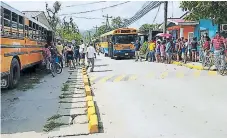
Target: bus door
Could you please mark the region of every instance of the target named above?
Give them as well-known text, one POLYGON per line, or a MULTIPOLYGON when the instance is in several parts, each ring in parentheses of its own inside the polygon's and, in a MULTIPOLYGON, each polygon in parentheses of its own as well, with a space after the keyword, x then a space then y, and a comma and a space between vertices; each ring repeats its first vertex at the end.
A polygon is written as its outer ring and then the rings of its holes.
POLYGON ((112 40, 113 36, 107 36, 108 42, 108 56, 112 58, 113 56, 113 41, 112 40))

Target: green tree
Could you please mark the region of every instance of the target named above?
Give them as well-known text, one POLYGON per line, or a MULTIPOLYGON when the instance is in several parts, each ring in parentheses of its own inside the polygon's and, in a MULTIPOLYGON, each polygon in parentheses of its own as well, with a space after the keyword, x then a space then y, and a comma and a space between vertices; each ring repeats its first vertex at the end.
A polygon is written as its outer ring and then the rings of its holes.
POLYGON ((213 20, 214 23, 219 24, 226 23, 227 21, 227 1, 182 1, 180 4, 180 9, 181 7, 183 11, 189 11, 190 13, 184 18, 187 20, 192 20, 197 21, 200 19, 209 19, 213 20))
POLYGON ((97 31, 94 35, 94 37, 98 37, 103 34, 106 33, 105 30, 106 26, 104 25, 100 25, 102 26, 98 27, 97 31))
POLYGON ((154 30, 158 30, 158 29, 160 25, 158 24, 143 24, 139 29, 140 32, 144 33, 148 33, 149 31, 149 29, 154 30))
POLYGON ((111 20, 111 25, 112 29, 115 29, 124 27, 124 21, 126 21, 119 16, 114 18, 111 20))
POLYGON ((80 39, 81 41, 82 36, 79 32, 78 28, 76 24, 71 17, 69 22, 65 21, 65 17, 64 17, 62 22, 59 23, 56 30, 57 34, 58 35, 63 39, 69 41, 75 40, 75 41, 79 42, 80 39))
POLYGON ((59 24, 60 20, 61 19, 57 16, 59 15, 57 15, 61 8, 61 3, 58 1, 57 1, 53 4, 53 8, 49 8, 47 3, 46 2, 46 7, 47 17, 48 21, 54 32, 55 32, 58 24, 59 24))

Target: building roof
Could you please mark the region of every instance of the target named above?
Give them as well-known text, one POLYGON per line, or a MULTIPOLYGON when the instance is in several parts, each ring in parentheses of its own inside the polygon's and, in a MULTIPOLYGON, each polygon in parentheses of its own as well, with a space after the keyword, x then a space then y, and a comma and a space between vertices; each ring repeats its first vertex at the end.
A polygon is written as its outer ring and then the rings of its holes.
POLYGON ((195 25, 200 24, 198 22, 194 21, 188 21, 183 19, 177 18, 179 19, 176 18, 172 18, 174 19, 168 19, 168 22, 171 22, 177 25, 195 25))
POLYGON ((23 13, 27 16, 31 17, 35 17, 42 13, 45 13, 42 11, 22 11, 22 13, 23 13))

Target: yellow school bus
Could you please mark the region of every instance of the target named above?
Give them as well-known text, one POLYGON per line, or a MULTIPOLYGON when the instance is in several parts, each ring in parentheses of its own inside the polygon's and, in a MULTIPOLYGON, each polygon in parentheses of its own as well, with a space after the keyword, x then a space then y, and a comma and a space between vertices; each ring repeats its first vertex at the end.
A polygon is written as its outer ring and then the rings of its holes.
POLYGON ((105 56, 108 56, 112 58, 124 57, 128 57, 132 58, 134 56, 135 50, 133 43, 135 42, 138 37, 138 33, 137 29, 133 28, 119 28, 106 33, 100 36, 100 40, 101 52, 104 53, 105 56))
POLYGON ((20 71, 24 69, 41 63, 42 59, 42 48, 47 42, 52 40, 52 31, 47 27, 41 23, 34 19, 30 17, 26 17, 24 14, 8 5, 3 2, 1 2, 1 41, 0 40, 1 48, 0 46, 1 54, 1 60, 0 64, 1 68, 1 88, 7 87, 12 88, 16 87, 20 78, 20 71))

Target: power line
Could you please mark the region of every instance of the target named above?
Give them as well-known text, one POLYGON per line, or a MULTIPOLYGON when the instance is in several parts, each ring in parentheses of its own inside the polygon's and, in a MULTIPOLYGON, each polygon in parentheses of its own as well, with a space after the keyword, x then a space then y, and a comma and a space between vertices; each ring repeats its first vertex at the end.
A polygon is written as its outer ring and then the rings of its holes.
POLYGON ((138 18, 142 15, 142 17, 145 12, 146 11, 151 8, 151 6, 155 3, 153 2, 150 2, 143 4, 147 6, 143 6, 142 9, 141 9, 131 18, 130 19, 126 24, 127 26, 131 24, 135 21, 139 19, 138 18))
POLYGON ((154 24, 155 21, 160 9, 161 5, 159 5, 158 10, 154 19, 152 24, 154 24))
POLYGON ((100 1, 96 2, 93 2, 81 4, 74 5, 64 6, 67 7, 73 7, 77 6, 88 5, 93 4, 107 2, 105 1, 100 1))
POLYGON ((72 15, 75 14, 80 14, 92 12, 106 9, 115 7, 121 5, 125 4, 131 1, 127 1, 125 2, 124 2, 117 4, 106 7, 98 9, 96 9, 88 11, 79 12, 67 14, 62 14, 58 16, 72 15))
POLYGON ((100 20, 104 20, 104 18, 100 18, 92 17, 82 17, 74 16, 70 16, 70 17, 83 19, 89 19, 94 20, 95 19, 100 20))
POLYGON ((144 6, 145 7, 141 10, 138 10, 140 11, 136 13, 133 17, 129 19, 129 21, 125 23, 125 26, 128 26, 136 21, 142 17, 150 11, 157 7, 163 3, 162 1, 152 1, 154 2, 150 2, 148 5, 144 6))

